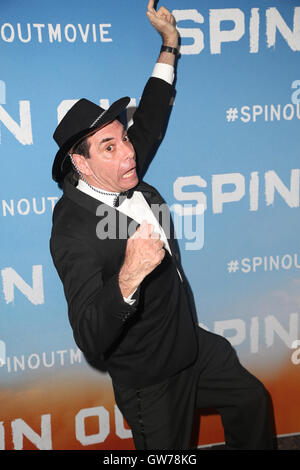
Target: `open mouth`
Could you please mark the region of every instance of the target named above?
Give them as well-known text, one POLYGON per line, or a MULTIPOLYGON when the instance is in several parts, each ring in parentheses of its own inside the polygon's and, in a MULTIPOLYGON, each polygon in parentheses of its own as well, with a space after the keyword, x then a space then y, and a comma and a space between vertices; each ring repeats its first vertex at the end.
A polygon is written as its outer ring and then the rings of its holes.
POLYGON ((136 172, 136 168, 135 167, 125 173, 125 174, 121 177, 126 179, 131 177, 134 176, 135 176, 136 172))

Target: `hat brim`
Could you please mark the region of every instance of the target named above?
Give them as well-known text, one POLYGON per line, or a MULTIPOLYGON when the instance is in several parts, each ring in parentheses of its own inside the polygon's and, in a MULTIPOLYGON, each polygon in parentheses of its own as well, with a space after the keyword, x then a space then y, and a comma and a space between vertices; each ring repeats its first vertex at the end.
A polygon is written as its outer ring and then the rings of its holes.
POLYGON ((98 130, 102 127, 116 119, 124 110, 128 105, 130 101, 130 97, 123 97, 112 104, 105 112, 100 115, 98 119, 94 120, 89 127, 74 135, 64 143, 64 144, 58 151, 55 156, 52 168, 52 177, 54 181, 58 182, 58 183, 62 181, 71 168, 71 164, 70 159, 67 158, 68 154, 73 146, 80 142, 83 138, 92 133, 98 130))

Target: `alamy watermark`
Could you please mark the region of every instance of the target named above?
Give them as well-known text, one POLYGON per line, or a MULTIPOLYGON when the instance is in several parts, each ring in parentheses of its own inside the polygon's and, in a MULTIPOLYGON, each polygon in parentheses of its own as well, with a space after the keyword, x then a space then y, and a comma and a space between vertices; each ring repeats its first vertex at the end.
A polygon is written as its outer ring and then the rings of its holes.
MULTIPOLYGON (((166 203, 161 204, 151 204, 150 208, 156 220, 162 228, 167 239, 173 238, 185 241, 185 250, 199 250, 203 248, 204 244, 204 206, 201 204, 194 205, 190 204, 179 205, 175 204, 169 207, 166 203)), ((107 239, 113 240, 116 239, 127 239, 135 233, 140 222, 138 222, 108 206, 102 204, 97 207, 96 215, 101 218, 96 227, 96 233, 98 238, 102 240, 107 239)), ((147 219, 145 214, 145 221, 147 219)))

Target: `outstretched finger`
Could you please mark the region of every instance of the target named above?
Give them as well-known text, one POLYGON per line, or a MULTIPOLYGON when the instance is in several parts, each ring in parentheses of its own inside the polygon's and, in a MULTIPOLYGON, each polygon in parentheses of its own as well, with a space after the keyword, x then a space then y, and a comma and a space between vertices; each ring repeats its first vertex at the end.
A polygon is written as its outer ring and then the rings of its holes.
POLYGON ((155 0, 149 0, 147 8, 147 10, 153 13, 155 12, 155 10, 154 6, 155 0))

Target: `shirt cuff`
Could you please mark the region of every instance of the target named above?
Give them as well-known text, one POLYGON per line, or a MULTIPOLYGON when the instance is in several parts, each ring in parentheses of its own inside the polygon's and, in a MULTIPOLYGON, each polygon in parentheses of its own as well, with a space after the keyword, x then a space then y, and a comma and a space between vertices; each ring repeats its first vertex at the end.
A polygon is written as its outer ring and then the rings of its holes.
POLYGON ((157 62, 154 67, 152 75, 152 77, 159 78, 165 81, 171 85, 173 84, 174 78, 174 67, 171 65, 157 62))
POLYGON ((132 296, 135 294, 136 290, 131 294, 131 295, 125 298, 124 296, 123 298, 124 302, 128 303, 129 305, 133 305, 136 301, 136 299, 132 299, 132 296))

